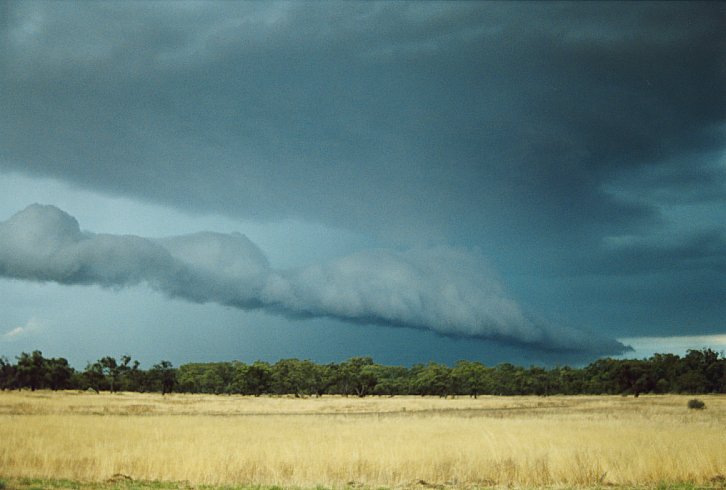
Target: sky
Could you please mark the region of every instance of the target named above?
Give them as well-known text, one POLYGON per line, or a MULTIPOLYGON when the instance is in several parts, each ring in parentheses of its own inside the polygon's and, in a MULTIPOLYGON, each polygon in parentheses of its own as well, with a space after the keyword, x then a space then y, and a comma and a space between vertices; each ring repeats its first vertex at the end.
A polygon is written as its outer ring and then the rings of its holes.
POLYGON ((385 364, 452 363, 460 359, 542 365, 586 363, 603 356, 636 357, 701 348, 726 349, 726 6, 718 2, 441 2, 9 2, 0 3, 0 355, 10 358, 35 348, 80 367, 103 356, 128 354, 148 365, 164 358, 174 363, 291 358, 335 363, 360 354, 385 364))

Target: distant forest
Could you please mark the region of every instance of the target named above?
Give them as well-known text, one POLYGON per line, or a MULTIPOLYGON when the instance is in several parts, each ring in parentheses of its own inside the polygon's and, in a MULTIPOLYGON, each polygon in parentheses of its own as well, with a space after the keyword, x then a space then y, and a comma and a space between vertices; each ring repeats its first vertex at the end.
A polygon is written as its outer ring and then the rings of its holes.
POLYGON ((308 360, 285 359, 272 364, 260 361, 249 364, 238 362, 191 363, 175 368, 169 361, 163 361, 144 371, 129 355, 119 359, 108 356, 88 364, 83 371, 76 370, 63 358, 45 358, 40 351, 22 353, 15 364, 0 356, 0 389, 63 389, 109 391, 206 393, 218 394, 318 396, 332 394, 351 396, 386 395, 472 396, 489 395, 621 394, 626 395, 678 393, 696 394, 711 393, 726 393, 726 357, 710 349, 691 350, 683 357, 672 354, 656 354, 649 358, 640 360, 598 359, 584 368, 560 367, 549 368, 535 367, 524 368, 506 362, 490 368, 478 362, 460 361, 452 367, 436 363, 418 364, 409 368, 376 364, 370 357, 356 357, 340 363, 318 364, 308 360))

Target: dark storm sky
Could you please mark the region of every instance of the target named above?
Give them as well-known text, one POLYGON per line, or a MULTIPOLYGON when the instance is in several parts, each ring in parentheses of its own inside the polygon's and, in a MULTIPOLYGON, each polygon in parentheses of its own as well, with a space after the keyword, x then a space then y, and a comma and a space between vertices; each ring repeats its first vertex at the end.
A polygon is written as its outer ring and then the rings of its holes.
MULTIPOLYGON (((207 3, 183 2, 8 2, 0 5, 0 179, 6 180, 0 228, 0 268, 7 293, 0 319, 8 352, 31 343, 32 321, 45 325, 34 334, 54 350, 53 328, 86 336, 58 319, 52 305, 59 294, 99 294, 132 310, 129 288, 150 288, 160 311, 136 323, 161 325, 130 334, 129 350, 153 337, 175 337, 167 357, 194 358, 193 325, 179 326, 179 338, 167 320, 188 302, 205 304, 200 317, 225 318, 207 334, 221 341, 244 342, 233 326, 261 314, 253 339, 285 345, 267 356, 348 357, 356 334, 370 340, 367 353, 395 361, 392 336, 406 336, 401 362, 470 357, 498 360, 497 352, 534 362, 622 353, 622 337, 724 334, 726 330, 726 206, 726 3, 383 2, 207 3), (46 296, 33 309, 9 300, 45 283, 46 296), (319 252, 278 265, 274 257, 297 256, 301 241, 319 252), (330 336, 333 350, 307 342, 316 336, 330 336), (298 226, 281 240, 278 227, 298 226), (171 234, 162 230, 177 217, 178 225, 171 234), (55 207, 33 207, 13 217, 35 201, 55 207), (100 205, 110 198, 130 207, 100 205), (221 219, 235 227, 215 230, 221 219), (268 226, 255 236, 247 227, 268 226), (133 206, 149 207, 131 218, 133 206), (327 247, 331 236, 345 244, 327 247), (193 234, 208 229, 220 234, 193 234)), ((68 321, 79 325, 102 318, 101 311, 68 321)), ((100 340, 88 343, 87 351, 114 349, 100 340)))

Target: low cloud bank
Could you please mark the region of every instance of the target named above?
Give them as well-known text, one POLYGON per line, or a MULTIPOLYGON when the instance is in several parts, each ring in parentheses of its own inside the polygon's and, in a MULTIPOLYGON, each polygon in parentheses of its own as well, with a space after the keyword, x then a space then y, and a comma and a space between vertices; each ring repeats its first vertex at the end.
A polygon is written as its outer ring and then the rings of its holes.
POLYGON ((478 255, 466 249, 443 247, 396 252, 385 250, 367 250, 317 265, 287 270, 273 269, 262 251, 244 235, 205 232, 159 239, 125 235, 95 234, 81 230, 76 219, 56 207, 34 204, 0 224, 0 276, 33 281, 50 281, 62 284, 92 284, 108 287, 132 286, 143 282, 169 296, 202 303, 213 302, 245 309, 262 309, 292 317, 330 317, 352 322, 427 329, 445 335, 496 339, 550 350, 585 351, 600 354, 617 354, 628 348, 615 340, 570 328, 549 326, 530 320, 506 293, 478 255))

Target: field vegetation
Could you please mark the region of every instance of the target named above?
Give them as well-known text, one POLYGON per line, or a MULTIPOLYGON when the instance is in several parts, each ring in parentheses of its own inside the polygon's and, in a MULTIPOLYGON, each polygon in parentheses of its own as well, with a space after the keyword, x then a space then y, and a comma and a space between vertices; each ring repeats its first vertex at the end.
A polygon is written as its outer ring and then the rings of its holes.
POLYGON ((79 488, 89 484, 126 487, 140 481, 182 482, 179 486, 239 486, 410 488, 544 487, 578 487, 684 485, 688 487, 724 487, 726 476, 726 395, 701 395, 705 410, 688 409, 689 396, 673 395, 609 396, 429 397, 284 397, 220 395, 60 392, 39 390, 0 392, 0 478, 11 488, 45 488, 49 484, 37 483, 23 486, 23 482, 72 481, 79 488))
POLYGON ((102 391, 169 392, 258 395, 352 395, 363 397, 370 395, 436 395, 444 397, 454 395, 546 395, 609 394, 674 393, 679 394, 726 393, 726 357, 710 349, 690 350, 684 357, 672 354, 656 354, 648 359, 599 359, 582 368, 559 366, 550 369, 534 366, 527 368, 506 363, 491 367, 478 362, 460 361, 452 367, 436 363, 418 364, 409 367, 378 365, 369 357, 355 357, 340 363, 317 364, 308 360, 282 359, 273 364, 261 361, 248 364, 239 361, 185 364, 176 369, 167 361, 162 361, 147 370, 141 369, 139 362, 126 355, 119 360, 107 355, 78 372, 63 358, 45 358, 40 351, 22 353, 15 364, 0 356, 0 389, 74 389, 102 391))

